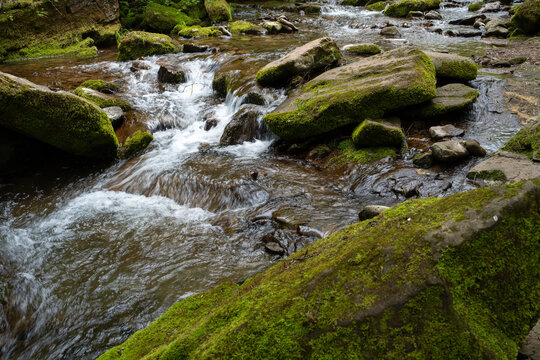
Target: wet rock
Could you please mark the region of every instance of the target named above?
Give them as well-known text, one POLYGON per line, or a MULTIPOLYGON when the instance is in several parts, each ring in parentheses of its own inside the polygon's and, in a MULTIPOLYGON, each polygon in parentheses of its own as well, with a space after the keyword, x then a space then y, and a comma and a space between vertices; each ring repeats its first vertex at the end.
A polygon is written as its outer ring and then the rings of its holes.
POLYGON ((216 119, 210 119, 205 122, 204 130, 207 131, 208 131, 213 128, 217 126, 218 122, 218 120, 216 119))
POLYGON ((186 43, 188 44, 183 44, 183 52, 186 53, 195 53, 206 52, 210 50, 210 47, 207 45, 202 45, 191 43, 186 43))
POLYGON ((77 88, 73 91, 76 95, 88 100, 94 103, 102 108, 117 106, 121 108, 125 111, 132 109, 131 104, 124 100, 115 96, 110 95, 106 94, 90 89, 82 87, 77 88))
POLYGON ((471 4, 468 6, 468 10, 472 12, 475 12, 481 9, 481 8, 484 4, 484 2, 482 1, 478 2, 476 2, 471 4))
POLYGON ((487 151, 480 145, 478 141, 474 140, 467 140, 463 143, 469 153, 473 156, 482 157, 484 157, 487 153, 487 151))
POLYGON ((361 221, 365 220, 370 219, 377 216, 383 212, 389 209, 389 207, 380 205, 368 205, 363 207, 361 211, 359 213, 359 220, 361 221))
POLYGON ((441 0, 402 0, 395 3, 391 4, 385 9, 384 14, 388 16, 395 17, 405 17, 412 11, 425 11, 439 8, 441 0))
POLYGON ((501 10, 501 3, 498 1, 494 1, 496 2, 490 2, 486 3, 477 11, 481 13, 493 12, 497 12, 501 10))
POLYGON ((298 234, 312 238, 319 239, 324 237, 322 232, 316 229, 306 226, 300 225, 297 230, 298 234))
POLYGON ((485 32, 484 37, 494 37, 505 38, 509 35, 509 30, 506 28, 510 25, 510 21, 507 19, 492 19, 486 23, 485 28, 485 32))
POLYGON ((250 92, 243 98, 242 104, 264 105, 266 104, 266 100, 265 100, 264 96, 256 92, 250 92))
POLYGON ((213 24, 218 23, 224 21, 231 21, 232 19, 230 6, 228 4, 225 0, 204 0, 204 6, 210 20, 213 24))
POLYGON ((397 37, 402 35, 396 25, 389 25, 381 29, 380 34, 384 36, 393 37, 397 37))
POLYGON ((265 116, 265 120, 271 131, 282 138, 291 140, 304 139, 330 131, 346 125, 357 123, 364 119, 382 117, 385 112, 424 102, 434 97, 436 93, 433 70, 424 53, 412 47, 402 47, 377 55, 325 72, 295 91, 272 113, 265 116))
POLYGON ((476 78, 477 74, 477 66, 472 59, 464 57, 459 55, 434 52, 425 52, 434 64, 437 78, 446 81, 467 82, 476 78))
POLYGON ((441 15, 438 11, 432 10, 430 11, 428 11, 425 15, 425 19, 432 20, 442 20, 442 16, 441 15))
POLYGON ((482 14, 478 14, 478 15, 467 16, 467 17, 459 19, 449 21, 449 24, 454 25, 471 25, 471 26, 479 19, 481 20, 486 19, 486 15, 482 14))
POLYGON ((484 20, 480 19, 476 19, 475 23, 473 25, 474 28, 478 29, 485 28, 485 24, 484 20))
POLYGON ((465 133, 463 129, 456 128, 455 126, 451 125, 445 125, 443 126, 434 126, 429 128, 429 133, 432 139, 435 140, 441 140, 441 139, 454 137, 461 136, 465 133))
POLYGON ((504 59, 494 60, 489 61, 487 65, 489 65, 493 67, 510 67, 521 64, 527 61, 526 57, 520 56, 522 57, 517 57, 504 59))
POLYGON ((297 7, 297 10, 301 12, 302 11, 306 14, 320 14, 321 12, 321 7, 319 4, 311 3, 309 4, 302 4, 297 7))
POLYGON ((266 33, 265 32, 264 28, 258 25, 251 23, 247 21, 239 20, 229 24, 229 29, 232 34, 240 34, 259 35, 263 35, 266 33))
POLYGON ((120 91, 120 86, 114 83, 101 80, 87 80, 82 83, 79 87, 82 87, 94 90, 101 92, 105 94, 113 94, 120 91))
POLYGON ((455 140, 450 140, 446 141, 440 142, 433 144, 430 149, 433 155, 433 160, 437 162, 446 163, 453 163, 461 161, 466 158, 470 155, 467 149, 464 145, 464 142, 455 140))
POLYGON ((520 32, 524 34, 531 35, 537 34, 540 30, 540 2, 537 0, 525 0, 521 6, 515 11, 515 13, 511 19, 511 24, 520 32))
POLYGON ((354 44, 346 45, 343 47, 343 51, 354 54, 363 55, 375 55, 381 53, 381 48, 375 44, 367 43, 363 43, 359 44, 354 44))
POLYGON ((269 242, 265 243, 265 250, 270 253, 273 254, 280 255, 284 255, 285 252, 283 248, 279 243, 271 241, 272 242, 269 242))
POLYGON ((122 147, 119 152, 120 158, 129 158, 136 155, 144 150, 153 140, 153 136, 149 133, 138 130, 130 137, 126 141, 122 147))
POLYGON ((254 171, 250 172, 250 178, 251 180, 255 181, 258 179, 259 173, 257 171, 254 171))
POLYGON ((24 79, 0 71, 0 125, 40 141, 72 154, 94 158, 113 158, 116 154, 118 142, 112 126, 106 114, 93 103, 72 94, 63 91, 55 92, 24 79))
POLYGON ((180 26, 180 25, 174 28, 172 33, 176 35, 180 36, 184 38, 193 39, 211 37, 216 37, 224 35, 228 36, 232 36, 228 30, 223 26, 214 26, 202 27, 198 25, 190 26, 180 26))
POLYGON ((281 32, 282 32, 283 27, 282 24, 276 21, 268 21, 266 20, 262 22, 261 26, 266 30, 268 34, 277 34, 281 32))
POLYGON ((118 46, 118 60, 121 61, 133 60, 143 56, 157 55, 181 52, 181 47, 173 41, 173 39, 166 35, 139 31, 134 31, 128 33, 122 37, 118 46))
POLYGON ((159 82, 166 83, 183 83, 186 81, 184 68, 180 65, 176 65, 169 63, 162 62, 158 62, 159 68, 157 77, 159 82))
POLYGON ((428 152, 415 155, 413 158, 413 164, 416 166, 423 168, 430 168, 433 164, 433 154, 430 150, 428 152))
POLYGON ((407 18, 422 18, 424 17, 424 13, 421 11, 411 11, 407 16, 407 18))
POLYGON ((366 6, 366 10, 371 11, 379 12, 383 11, 386 7, 387 6, 387 2, 385 1, 379 1, 374 3, 373 3, 366 6))
POLYGON ((516 182, 528 179, 540 177, 540 164, 530 160, 527 156, 506 151, 499 151, 488 159, 475 166, 468 172, 467 177, 473 180, 482 180, 490 182, 516 182))
POLYGON ((460 37, 473 37, 480 36, 482 35, 482 31, 468 30, 460 30, 462 31, 458 31, 457 34, 460 37))
POLYGON ((400 148, 402 145, 405 138, 401 128, 401 121, 397 118, 390 118, 386 119, 372 120, 366 119, 361 124, 356 127, 352 135, 353 142, 359 147, 391 147, 400 148))
POLYGON ((217 95, 221 97, 226 97, 229 91, 231 91, 235 82, 239 80, 238 71, 227 71, 225 72, 216 72, 216 73, 212 82, 212 88, 217 95))
POLYGON ((262 120, 263 114, 261 110, 253 106, 247 107, 240 110, 234 115, 232 120, 228 123, 224 130, 223 134, 220 140, 220 146, 226 146, 240 144, 247 141, 252 141, 256 139, 261 139, 269 135, 269 132, 266 126, 262 120))
POLYGON ((284 57, 268 64, 257 72, 256 78, 259 83, 264 86, 281 87, 287 86, 290 80, 297 76, 304 76, 309 73, 313 73, 337 65, 342 57, 341 53, 335 42, 330 37, 325 37, 308 43, 296 49, 289 53, 284 57))
POLYGON ((130 69, 131 72, 137 72, 143 70, 147 70, 151 69, 150 65, 147 64, 139 60, 135 60, 137 61, 133 61, 131 66, 130 69))
POLYGON ((478 91, 475 89, 462 84, 449 84, 444 86, 437 88, 437 97, 425 103, 412 108, 407 111, 408 115, 412 117, 429 118, 438 117, 450 113, 462 110, 474 103, 479 95, 478 91))
POLYGON ((107 115, 112 124, 114 129, 116 130, 117 129, 121 126, 125 119, 125 114, 121 107, 115 106, 111 107, 107 107, 102 109, 107 115))

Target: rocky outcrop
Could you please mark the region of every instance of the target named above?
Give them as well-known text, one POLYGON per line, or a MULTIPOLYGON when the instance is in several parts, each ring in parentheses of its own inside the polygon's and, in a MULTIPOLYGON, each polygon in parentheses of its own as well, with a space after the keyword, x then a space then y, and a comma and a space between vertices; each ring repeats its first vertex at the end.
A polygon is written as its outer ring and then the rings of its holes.
POLYGON ((259 71, 256 76, 257 81, 263 86, 282 87, 286 87, 293 78, 297 76, 305 77, 316 72, 324 70, 333 67, 338 64, 342 56, 341 52, 334 41, 330 37, 325 37, 310 42, 296 49, 289 53, 284 57, 268 64, 259 71))
POLYGON ((377 119, 384 117, 385 112, 424 102, 436 96, 434 68, 428 57, 420 51, 411 47, 402 47, 382 54, 373 56, 351 64, 325 72, 291 94, 273 113, 266 115, 265 120, 270 130, 282 138, 291 140, 302 139, 325 133, 349 124, 357 124, 367 118, 377 119))
POLYGON ((534 35, 540 32, 540 0, 525 0, 519 7, 516 11, 511 20, 512 26, 520 32, 524 34, 530 35, 534 35))
POLYGON ((427 118, 439 117, 451 113, 465 109, 475 102, 479 94, 477 90, 462 84, 450 84, 437 88, 437 97, 434 98, 425 103, 408 110, 408 115, 412 117, 427 118))
POLYGON ((166 359, 322 359, 344 359, 352 357, 371 359, 449 359, 482 358, 515 359, 521 343, 538 318, 540 307, 537 296, 540 291, 540 238, 537 230, 540 226, 540 179, 508 187, 483 188, 442 198, 431 198, 408 201, 387 210, 375 218, 358 223, 310 245, 240 285, 226 282, 207 292, 190 296, 170 308, 165 314, 121 344, 101 356, 98 360, 155 358, 166 359))
POLYGON ((390 5, 384 10, 384 14, 388 16, 395 17, 405 17, 412 11, 425 11, 439 8, 441 0, 401 0, 390 5))
POLYGON ((119 53, 118 56, 118 60, 121 61, 134 60, 142 56, 157 55, 181 52, 181 47, 168 36, 167 35, 137 31, 133 31, 122 37, 118 46, 119 53))
POLYGON ((75 155, 97 158, 111 158, 115 156, 118 144, 113 128, 106 114, 93 103, 67 92, 54 92, 45 87, 36 85, 24 79, 0 72, 0 125, 7 128, 38 140, 75 155))
POLYGON ((436 52, 429 52, 425 52, 434 64, 437 78, 447 82, 467 82, 476 78, 478 68, 472 59, 453 54, 440 53, 436 52))

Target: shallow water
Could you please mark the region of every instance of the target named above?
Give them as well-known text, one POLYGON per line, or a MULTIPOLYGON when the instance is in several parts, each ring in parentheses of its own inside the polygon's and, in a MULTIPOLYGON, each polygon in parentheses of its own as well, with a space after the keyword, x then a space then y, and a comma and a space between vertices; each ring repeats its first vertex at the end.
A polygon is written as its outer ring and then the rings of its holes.
MULTIPOLYGON (((298 34, 200 41, 220 48, 219 53, 166 55, 143 60, 151 68, 134 73, 130 71, 131 62, 114 63, 115 51, 105 51, 95 60, 52 59, 1 65, 0 69, 42 84, 71 90, 87 79, 118 80, 124 91, 123 97, 132 103, 139 113, 138 125, 153 131, 155 139, 143 156, 103 165, 63 160, 53 161, 4 178, 0 190, 0 280, 4 285, 0 318, 1 357, 7 359, 90 359, 122 341, 157 317, 178 300, 195 293, 207 290, 223 281, 240 282, 280 259, 265 252, 260 239, 276 229, 271 215, 291 224, 302 224, 326 235, 355 222, 360 208, 369 203, 390 205, 405 200, 388 186, 419 186, 421 196, 439 196, 473 188, 463 175, 478 159, 450 168, 434 168, 421 174, 412 166, 411 155, 430 144, 425 130, 409 127, 411 154, 394 162, 381 162, 376 165, 345 169, 323 170, 297 160, 275 155, 270 149, 272 138, 224 148, 217 146, 223 130, 234 114, 244 106, 238 93, 229 95, 223 100, 215 97, 210 86, 214 73, 222 64, 234 61, 252 73, 265 63, 308 41, 324 35, 332 36, 339 44, 374 41, 389 49, 393 47, 370 25, 385 22, 388 18, 361 9, 327 4, 321 16, 302 16, 298 34), (186 67, 186 84, 162 86, 156 82, 157 60, 180 62, 186 67), (218 119, 218 125, 209 131, 204 130, 205 119, 218 119), (254 181, 249 174, 255 171, 260 175, 254 181)), ((470 112, 443 122, 455 122, 466 130, 466 138, 476 138, 490 153, 499 148, 520 126, 518 119, 504 109, 502 103, 504 79, 484 75, 472 83, 482 94, 470 112)), ((454 51, 465 55, 480 54, 488 44, 478 39, 450 38, 426 31, 415 21, 407 21, 413 26, 401 29, 406 40, 425 49, 454 51)), ((263 110, 268 113, 286 97, 283 91, 261 90, 268 103, 263 110)), ((255 18, 260 9, 240 8, 237 17, 255 18)), ((466 15, 464 9, 442 9, 446 19, 466 15)))

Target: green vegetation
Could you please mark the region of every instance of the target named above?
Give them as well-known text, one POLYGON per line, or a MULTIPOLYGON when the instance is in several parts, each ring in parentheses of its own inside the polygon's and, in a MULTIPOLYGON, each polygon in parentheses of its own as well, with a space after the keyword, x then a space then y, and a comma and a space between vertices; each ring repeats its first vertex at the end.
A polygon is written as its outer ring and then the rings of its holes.
POLYGON ((210 21, 214 24, 224 21, 231 21, 232 19, 231 10, 229 6, 225 0, 204 0, 204 5, 206 9, 210 21))
POLYGON ((383 1, 379 1, 372 4, 366 6, 366 10, 379 12, 384 10, 386 8, 387 4, 387 2, 383 1))
POLYGON ((467 175, 467 178, 475 180, 478 179, 488 180, 499 181, 503 181, 503 182, 507 180, 507 178, 503 171, 499 170, 482 170, 484 171, 477 172, 469 171, 467 175))
POLYGON ((384 147, 372 147, 356 148, 351 138, 340 142, 337 147, 341 152, 341 154, 331 159, 328 165, 334 167, 349 163, 362 164, 368 164, 388 157, 395 158, 396 156, 396 151, 394 148, 384 147))
POLYGON ((138 130, 132 136, 128 138, 123 146, 120 151, 120 156, 123 158, 128 158, 133 156, 139 153, 147 147, 154 139, 152 135, 146 132, 138 130))
POLYGON ((97 91, 90 89, 82 87, 75 88, 74 92, 76 95, 85 99, 92 102, 101 108, 105 108, 115 106, 122 108, 123 111, 127 111, 133 108, 127 101, 120 98, 101 93, 97 91))
POLYGON ((450 54, 433 52, 426 52, 435 67, 437 79, 447 82, 467 82, 473 80, 477 77, 478 67, 472 59, 454 54, 450 54))
POLYGON ((265 33, 264 28, 255 24, 246 21, 240 20, 241 21, 236 21, 229 24, 229 31, 234 34, 246 34, 261 35, 265 33))
POLYGON ((91 89, 101 92, 108 93, 113 93, 118 92, 120 91, 120 87, 116 84, 111 82, 107 82, 102 80, 88 80, 83 82, 79 87, 91 89))
POLYGON ((410 11, 423 11, 440 8, 439 7, 441 0, 402 0, 388 6, 384 12, 385 15, 395 17, 406 17, 410 11))
POLYGON ((401 148, 405 138, 404 134, 398 124, 390 123, 385 120, 372 120, 366 119, 357 126, 353 132, 352 137, 354 144, 360 147, 372 147, 383 146, 401 148))
POLYGON ((474 12, 480 10, 484 4, 484 2, 482 1, 478 2, 476 2, 469 5, 468 8, 469 11, 474 12))
POLYGON ((151 2, 147 5, 143 24, 146 30, 161 33, 170 33, 176 25, 189 26, 199 23, 199 19, 190 17, 181 11, 173 7, 161 5, 156 3, 151 2))
POLYGON ((525 0, 521 5, 515 12, 511 19, 511 24, 516 32, 521 33, 528 35, 534 35, 540 33, 540 0, 525 0))
POLYGON ((453 112, 463 110, 475 102, 480 93, 475 89, 462 84, 449 84, 444 86, 437 88, 437 97, 417 106, 407 109, 407 116, 415 118, 430 118, 442 116, 453 112))
POLYGON ((190 26, 200 23, 202 19, 207 17, 203 0, 156 0, 152 1, 146 0, 124 0, 120 2, 120 14, 122 26, 128 29, 145 30, 157 32, 168 33, 177 25, 190 26))
POLYGON ((431 198, 404 202, 374 218, 351 226, 309 246, 240 285, 224 283, 208 292, 191 296, 173 306, 160 318, 99 358, 103 360, 118 359, 347 359, 505 359, 516 358, 519 345, 538 318, 540 289, 540 240, 539 183, 528 182, 506 187, 480 189, 439 199, 431 198))
POLYGON ((136 59, 142 56, 157 55, 179 52, 181 49, 169 36, 161 34, 152 33, 137 31, 133 31, 122 37, 118 46, 119 51, 118 58, 119 61, 124 61, 136 59))
POLYGON ((216 27, 202 27, 197 25, 195 26, 186 27, 182 26, 178 26, 173 29, 173 34, 175 34, 187 38, 197 38, 204 37, 221 36, 222 32, 216 27))
POLYGON ((508 151, 525 155, 532 159, 534 154, 538 158, 540 154, 540 121, 537 121, 522 129, 509 141, 503 146, 502 150, 508 151))
POLYGON ((382 52, 381 48, 375 44, 371 44, 367 43, 365 44, 358 44, 350 46, 347 46, 346 51, 350 53, 362 55, 374 55, 378 54, 382 52))

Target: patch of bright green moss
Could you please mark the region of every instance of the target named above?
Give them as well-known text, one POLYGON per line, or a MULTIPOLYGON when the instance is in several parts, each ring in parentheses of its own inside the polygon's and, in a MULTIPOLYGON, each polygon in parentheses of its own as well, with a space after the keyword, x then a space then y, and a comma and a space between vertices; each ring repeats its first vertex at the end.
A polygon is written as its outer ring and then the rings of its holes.
POLYGON ((235 34, 248 34, 259 35, 264 34, 264 30, 262 27, 247 21, 239 20, 240 21, 231 22, 233 23, 229 24, 229 29, 231 33, 235 34))
POLYGON ((192 18, 174 7, 161 5, 150 1, 146 8, 144 22, 144 27, 150 31, 153 31, 161 33, 170 33, 174 27, 180 24, 184 26, 189 26, 194 25, 200 22, 200 20, 196 18, 192 18))
POLYGON ((118 92, 120 91, 120 87, 116 84, 111 82, 107 82, 102 80, 88 80, 83 82, 79 87, 91 89, 101 92, 108 93, 113 93, 118 92))
POLYGON ((406 17, 410 11, 425 11, 438 8, 442 0, 402 0, 388 6, 384 12, 385 15, 395 17, 406 17))
POLYGON ((352 135, 352 139, 355 145, 362 147, 372 147, 383 146, 400 148, 405 140, 405 136, 400 128, 391 124, 385 124, 384 121, 370 120, 366 119, 355 128, 352 135))
POLYGON ((502 150, 508 151, 525 155, 532 159, 535 153, 537 158, 540 154, 540 122, 536 122, 522 129, 511 139, 503 146, 502 150))
POLYGON ((484 171, 475 172, 471 171, 467 174, 467 178, 475 180, 478 179, 488 180, 499 181, 503 181, 503 182, 507 180, 507 178, 503 171, 499 170, 482 170, 484 171))
POLYGON ((180 47, 167 35, 138 31, 134 31, 128 33, 122 37, 118 46, 119 53, 118 56, 118 60, 121 61, 133 60, 143 56, 158 55, 170 53, 176 53, 180 51, 180 47))
POLYGON ((231 10, 229 4, 224 0, 204 0, 204 5, 206 9, 208 16, 213 24, 218 23, 224 21, 231 21, 232 19, 231 10))
POLYGON ((484 2, 482 1, 478 2, 476 2, 469 5, 468 8, 469 11, 474 12, 480 10, 484 4, 484 2))
POLYGON ((521 5, 515 12, 511 19, 511 24, 512 28, 523 34, 529 35, 534 35, 540 32, 540 0, 525 0, 521 5))
POLYGON ((154 139, 152 135, 146 132, 139 130, 126 140, 121 150, 121 156, 124 158, 128 158, 139 153, 147 147, 154 139))
POLYGON ((212 37, 222 36, 222 32, 216 27, 202 27, 197 25, 195 26, 186 27, 184 26, 178 26, 173 29, 173 33, 186 38, 212 37))
POLYGON ((387 2, 383 1, 379 1, 372 4, 366 6, 366 10, 371 11, 381 12, 382 11, 386 8, 387 4, 387 2))
POLYGON ((351 139, 341 141, 338 145, 338 148, 342 154, 332 159, 329 165, 333 167, 336 166, 340 166, 346 163, 367 164, 389 157, 394 158, 396 157, 396 150, 389 147, 368 147, 357 149, 351 139))

